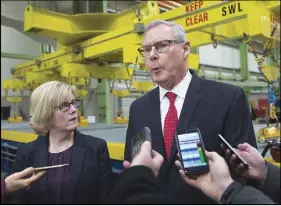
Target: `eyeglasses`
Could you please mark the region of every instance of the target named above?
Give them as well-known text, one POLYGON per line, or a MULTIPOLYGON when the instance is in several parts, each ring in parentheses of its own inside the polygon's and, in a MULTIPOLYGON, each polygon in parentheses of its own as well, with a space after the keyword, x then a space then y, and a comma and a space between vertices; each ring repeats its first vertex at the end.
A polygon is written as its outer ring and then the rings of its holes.
POLYGON ((149 55, 151 51, 153 46, 154 46, 156 50, 158 53, 162 53, 166 52, 170 50, 170 45, 173 43, 183 43, 183 41, 175 40, 164 40, 159 42, 158 42, 153 45, 140 47, 138 50, 138 51, 142 57, 146 57, 149 56, 149 55))
POLYGON ((64 102, 61 104, 59 106, 60 111, 65 112, 67 112, 70 108, 71 103, 75 108, 78 108, 80 105, 80 100, 78 99, 73 99, 70 103, 68 102, 64 102))

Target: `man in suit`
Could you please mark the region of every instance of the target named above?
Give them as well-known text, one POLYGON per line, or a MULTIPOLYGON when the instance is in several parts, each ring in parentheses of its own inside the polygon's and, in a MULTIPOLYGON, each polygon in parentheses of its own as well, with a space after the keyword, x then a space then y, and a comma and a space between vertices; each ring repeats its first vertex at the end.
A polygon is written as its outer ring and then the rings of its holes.
POLYGON ((130 161, 132 160, 131 153, 131 138, 147 126, 151 129, 152 141, 152 145, 153 149, 163 155, 165 159, 160 171, 158 179, 162 187, 170 202, 174 204, 201 204, 216 203, 198 190, 184 183, 174 163, 177 150, 174 138, 176 129, 180 130, 195 127, 200 129, 205 146, 208 151, 215 151, 221 154, 220 141, 216 134, 220 133, 234 146, 242 142, 247 142, 256 148, 256 141, 249 110, 245 96, 241 88, 226 84, 216 82, 199 78, 194 71, 187 69, 187 58, 190 52, 190 45, 186 38, 185 32, 181 26, 167 21, 154 21, 147 25, 144 34, 144 39, 139 50, 144 59, 152 80, 159 86, 157 87, 133 102, 130 109, 129 121, 126 140, 124 159, 130 161))

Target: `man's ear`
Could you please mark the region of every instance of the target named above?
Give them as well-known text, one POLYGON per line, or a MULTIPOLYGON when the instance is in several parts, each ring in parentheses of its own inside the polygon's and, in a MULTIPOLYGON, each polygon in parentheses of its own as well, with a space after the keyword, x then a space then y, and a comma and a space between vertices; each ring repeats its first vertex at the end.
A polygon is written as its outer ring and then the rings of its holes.
POLYGON ((187 40, 184 44, 183 48, 184 50, 184 59, 185 59, 189 56, 190 52, 190 42, 187 40))

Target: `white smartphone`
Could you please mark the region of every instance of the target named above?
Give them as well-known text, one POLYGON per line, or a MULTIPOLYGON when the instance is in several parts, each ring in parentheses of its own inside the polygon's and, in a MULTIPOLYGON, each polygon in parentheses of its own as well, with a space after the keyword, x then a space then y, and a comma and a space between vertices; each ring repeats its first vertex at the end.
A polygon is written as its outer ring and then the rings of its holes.
POLYGON ((60 164, 62 165, 57 165, 42 167, 34 168, 34 171, 38 172, 41 171, 50 170, 51 169, 65 167, 70 165, 68 164, 60 164))
POLYGON ((234 153, 237 157, 243 164, 245 168, 248 168, 249 166, 246 160, 239 155, 236 151, 235 148, 232 147, 222 136, 223 135, 218 134, 219 138, 221 139, 228 149, 230 149, 232 153, 234 153))

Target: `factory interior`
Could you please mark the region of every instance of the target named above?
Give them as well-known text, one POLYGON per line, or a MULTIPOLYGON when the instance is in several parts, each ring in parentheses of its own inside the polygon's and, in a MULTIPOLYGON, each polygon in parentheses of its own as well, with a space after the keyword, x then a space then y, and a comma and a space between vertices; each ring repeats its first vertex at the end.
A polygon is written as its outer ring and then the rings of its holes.
POLYGON ((157 86, 151 79, 142 56, 137 52, 142 40, 145 25, 154 20, 167 20, 180 24, 185 30, 187 39, 190 40, 191 52, 188 58, 188 68, 192 70, 200 77, 241 87, 247 98, 259 150, 266 160, 280 167, 280 1, 147 1, 143 0, 121 1, 79 1, 38 1, 1 1, 1 176, 8 174, 12 171, 17 149, 23 144, 36 140, 37 136, 29 124, 30 95, 35 88, 48 81, 57 80, 70 84, 76 91, 80 100, 78 129, 81 133, 105 139, 107 143, 113 171, 118 174, 123 170, 124 150, 131 103, 157 86))

